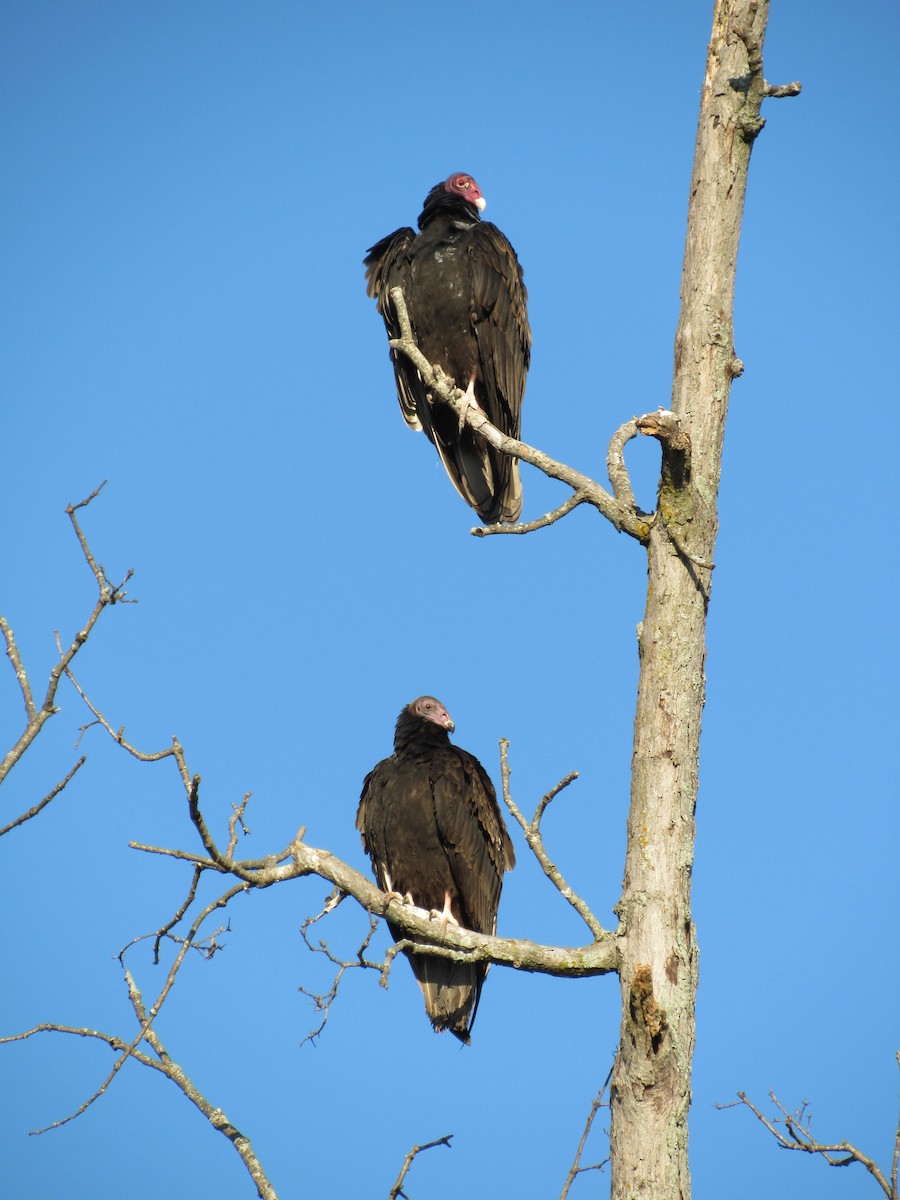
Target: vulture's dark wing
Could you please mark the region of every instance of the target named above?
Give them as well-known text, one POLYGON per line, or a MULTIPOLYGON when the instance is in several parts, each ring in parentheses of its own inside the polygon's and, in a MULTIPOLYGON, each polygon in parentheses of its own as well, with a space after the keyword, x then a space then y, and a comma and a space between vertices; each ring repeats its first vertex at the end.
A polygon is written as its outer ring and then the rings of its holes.
POLYGON ((513 849, 500 814, 493 785, 478 759, 454 745, 432 762, 431 781, 434 810, 439 836, 446 848, 449 867, 455 883, 459 912, 453 911, 461 925, 474 931, 489 934, 495 933, 498 907, 504 870, 513 868, 515 861, 513 849))
MULTIPOLYGON (((389 295, 391 288, 400 286, 408 297, 410 264, 408 250, 416 236, 414 229, 408 227, 399 229, 371 247, 364 260, 368 296, 376 300, 378 312, 382 315, 390 340, 400 336, 400 327, 389 295)), ((423 428, 418 415, 420 406, 426 404, 424 388, 418 373, 406 359, 391 351, 401 411, 406 422, 413 430, 419 431, 423 428)))
MULTIPOLYGON (((490 222, 480 222, 472 228, 469 252, 473 324, 477 339, 486 414, 501 431, 513 437, 519 438, 521 412, 531 348, 531 333, 527 315, 527 293, 515 252, 504 234, 490 222)), ((456 381, 464 389, 468 381, 456 381)))

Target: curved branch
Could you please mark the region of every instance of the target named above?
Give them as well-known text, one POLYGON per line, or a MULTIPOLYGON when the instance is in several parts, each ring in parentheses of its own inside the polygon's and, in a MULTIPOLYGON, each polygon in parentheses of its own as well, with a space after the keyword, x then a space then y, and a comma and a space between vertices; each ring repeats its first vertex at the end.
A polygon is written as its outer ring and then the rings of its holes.
POLYGON ((609 442, 607 453, 607 472, 616 498, 624 505, 631 508, 635 511, 639 511, 627 469, 625 465, 623 452, 625 444, 638 434, 637 418, 633 418, 619 427, 609 442))
MULTIPOLYGON (((327 851, 314 848, 298 841, 292 845, 293 869, 297 875, 315 874, 337 885, 370 912, 390 919, 402 932, 415 939, 417 952, 428 953, 434 947, 465 952, 470 961, 483 961, 532 972, 571 977, 582 977, 604 974, 617 970, 619 954, 615 936, 607 932, 594 943, 581 947, 563 947, 538 944, 524 939, 506 938, 483 934, 449 925, 441 932, 441 922, 422 909, 406 904, 394 894, 382 892, 364 877, 327 851)), ((272 874, 288 873, 290 868, 275 867, 272 874)))
MULTIPOLYGON (((465 402, 464 395, 440 369, 432 365, 419 349, 414 337, 402 290, 396 286, 389 292, 400 324, 401 337, 389 340, 391 348, 407 356, 419 372, 431 392, 440 400, 448 404, 464 423, 468 425, 493 447, 503 453, 529 463, 547 475, 569 485, 581 498, 580 502, 591 504, 620 531, 625 532, 643 542, 648 532, 646 519, 624 504, 589 477, 558 461, 541 451, 519 440, 504 434, 489 421, 482 410, 465 402)), ((483 528, 480 537, 497 531, 493 525, 483 528)))
POLYGON ((526 534, 541 528, 545 528, 555 523, 581 504, 588 502, 588 497, 580 491, 576 491, 569 499, 555 509, 541 517, 527 522, 522 522, 512 525, 496 523, 485 526, 475 526, 469 532, 478 538, 498 534, 526 534))

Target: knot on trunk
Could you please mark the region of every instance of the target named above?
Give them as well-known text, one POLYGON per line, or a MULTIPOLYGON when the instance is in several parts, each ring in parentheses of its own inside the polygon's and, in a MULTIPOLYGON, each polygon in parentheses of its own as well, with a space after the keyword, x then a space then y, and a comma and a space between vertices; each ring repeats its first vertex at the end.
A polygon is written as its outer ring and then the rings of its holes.
POLYGON ((644 1031, 649 1042, 648 1054, 658 1054, 667 1028, 666 1012, 659 1004, 653 992, 652 971, 649 965, 637 964, 631 982, 630 1010, 632 1019, 636 1028, 644 1031))

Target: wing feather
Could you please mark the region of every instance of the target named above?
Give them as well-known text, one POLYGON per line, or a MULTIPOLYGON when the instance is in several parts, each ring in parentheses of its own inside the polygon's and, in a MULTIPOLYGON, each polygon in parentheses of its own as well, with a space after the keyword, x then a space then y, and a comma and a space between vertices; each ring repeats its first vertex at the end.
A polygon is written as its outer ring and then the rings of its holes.
POLYGON ((449 747, 447 752, 436 758, 432 766, 432 792, 439 835, 447 850, 448 863, 455 883, 460 910, 458 918, 463 926, 477 932, 494 934, 504 869, 513 867, 515 860, 512 845, 504 826, 490 778, 476 758, 458 747, 449 747))
POLYGON ((531 349, 531 333, 527 315, 527 290, 523 281, 522 270, 512 246, 503 233, 490 222, 482 222, 472 228, 470 247, 470 275, 472 302, 472 320, 478 344, 488 416, 495 425, 510 436, 519 437, 522 405, 531 349))
MULTIPOLYGON (((412 228, 406 227, 397 230, 370 248, 365 259, 367 295, 376 300, 378 311, 383 319, 390 340, 400 336, 400 326, 389 294, 392 287, 400 286, 407 295, 409 288, 410 266, 409 250, 416 236, 412 228)), ((418 373, 407 361, 392 350, 391 356, 402 415, 410 428, 417 431, 423 428, 419 413, 426 403, 424 387, 418 373)))

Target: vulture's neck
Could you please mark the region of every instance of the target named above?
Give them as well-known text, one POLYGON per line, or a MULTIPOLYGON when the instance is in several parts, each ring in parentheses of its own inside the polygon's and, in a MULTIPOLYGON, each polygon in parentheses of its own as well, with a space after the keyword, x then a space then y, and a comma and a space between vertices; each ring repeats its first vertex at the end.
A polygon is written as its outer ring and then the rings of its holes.
POLYGON ((404 714, 397 723, 394 741, 395 754, 401 757, 413 757, 430 754, 435 750, 449 744, 448 732, 432 722, 423 720, 404 714))
POLYGON ((474 226, 480 219, 480 213, 476 206, 458 196, 449 194, 441 187, 432 191, 426 199, 422 212, 418 219, 419 230, 423 230, 438 217, 474 226))

